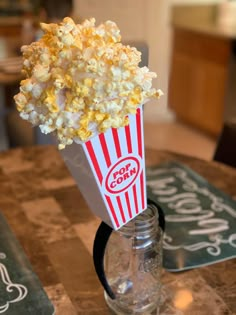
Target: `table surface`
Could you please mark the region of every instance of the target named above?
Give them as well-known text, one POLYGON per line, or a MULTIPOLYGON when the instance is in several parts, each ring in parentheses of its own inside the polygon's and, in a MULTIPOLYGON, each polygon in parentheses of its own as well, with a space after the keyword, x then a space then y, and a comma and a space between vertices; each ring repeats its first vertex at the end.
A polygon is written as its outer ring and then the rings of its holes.
MULTIPOLYGON (((102 315, 111 314, 104 303, 103 290, 96 276, 93 265, 91 253, 95 232, 100 222, 89 210, 74 181, 67 170, 56 148, 52 146, 37 146, 16 149, 0 153, 0 209, 23 247, 34 269, 55 307, 57 315, 72 315, 77 314, 90 315, 97 314, 102 315)), ((224 262, 180 273, 172 273, 164 271, 162 277, 163 284, 161 314, 170 315, 190 315, 217 315, 236 314, 236 275, 235 260, 232 259, 224 262)), ((146 149, 146 165, 154 165, 166 161, 175 160, 185 164, 203 176, 218 188, 236 198, 236 170, 216 162, 208 162, 172 153, 146 149)))

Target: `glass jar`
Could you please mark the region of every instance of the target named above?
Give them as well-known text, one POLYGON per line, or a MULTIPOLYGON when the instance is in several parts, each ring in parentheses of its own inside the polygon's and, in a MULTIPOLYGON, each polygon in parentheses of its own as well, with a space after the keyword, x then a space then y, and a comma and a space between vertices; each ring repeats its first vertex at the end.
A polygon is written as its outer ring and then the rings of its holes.
POLYGON ((109 284, 112 295, 105 291, 105 299, 109 307, 117 314, 122 314, 126 315, 133 314, 150 314, 153 312, 158 315, 159 309, 161 286, 162 254, 162 237, 163 233, 159 223, 158 208, 151 202, 146 210, 117 231, 113 231, 108 241, 105 252, 104 261, 104 269, 107 283, 109 284))

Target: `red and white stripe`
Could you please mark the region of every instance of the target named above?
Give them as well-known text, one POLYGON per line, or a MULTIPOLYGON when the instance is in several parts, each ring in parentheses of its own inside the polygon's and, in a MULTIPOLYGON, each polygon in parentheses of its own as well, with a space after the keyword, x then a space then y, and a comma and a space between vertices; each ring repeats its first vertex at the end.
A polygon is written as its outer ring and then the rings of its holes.
POLYGON ((129 115, 130 122, 128 126, 117 129, 109 129, 108 131, 93 138, 84 144, 84 149, 95 176, 96 180, 104 201, 107 206, 112 224, 115 229, 118 229, 146 208, 146 186, 145 167, 144 150, 143 127, 143 112, 142 107, 138 107, 136 115, 129 115), (134 183, 123 192, 111 194, 105 188, 104 182, 109 169, 122 158, 127 157, 125 156, 136 157, 140 162, 140 171, 134 183))

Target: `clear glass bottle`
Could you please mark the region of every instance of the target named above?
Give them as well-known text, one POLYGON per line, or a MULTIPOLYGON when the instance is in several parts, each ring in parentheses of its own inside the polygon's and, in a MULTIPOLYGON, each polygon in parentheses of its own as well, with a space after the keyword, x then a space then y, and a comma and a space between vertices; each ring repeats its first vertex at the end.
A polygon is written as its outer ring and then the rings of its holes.
POLYGON ((105 299, 109 307, 117 314, 127 315, 132 314, 152 314, 152 312, 158 315, 159 309, 161 286, 162 254, 162 236, 163 232, 160 226, 158 218, 158 211, 154 204, 149 204, 147 209, 120 229, 112 232, 106 247, 104 261, 104 268, 107 281, 114 295, 113 299, 105 292, 105 299))

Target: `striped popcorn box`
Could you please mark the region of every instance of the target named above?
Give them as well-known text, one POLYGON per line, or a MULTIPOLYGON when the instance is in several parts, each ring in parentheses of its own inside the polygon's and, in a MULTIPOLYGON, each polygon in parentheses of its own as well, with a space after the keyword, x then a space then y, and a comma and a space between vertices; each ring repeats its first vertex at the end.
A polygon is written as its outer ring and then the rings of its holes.
POLYGON ((92 212, 116 230, 125 224, 141 212, 147 208, 146 198, 146 185, 143 130, 143 112, 142 107, 138 107, 136 115, 129 115, 130 125, 118 129, 112 128, 94 137, 81 145, 74 143, 61 151, 64 160, 92 212))

